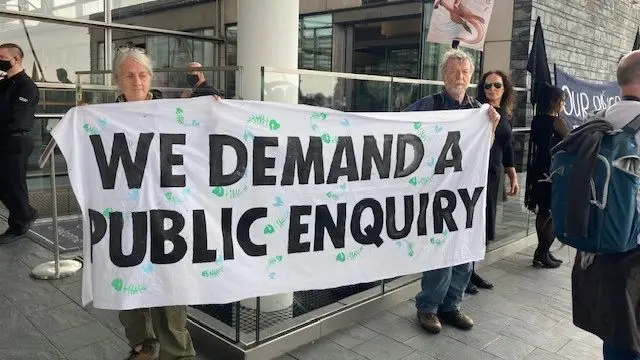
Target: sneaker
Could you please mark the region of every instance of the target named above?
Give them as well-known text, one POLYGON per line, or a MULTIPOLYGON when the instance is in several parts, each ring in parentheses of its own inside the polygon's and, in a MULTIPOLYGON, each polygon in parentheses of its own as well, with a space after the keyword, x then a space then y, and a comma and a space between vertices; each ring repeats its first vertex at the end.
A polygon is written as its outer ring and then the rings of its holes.
POLYGON ((125 360, 157 360, 159 357, 159 350, 160 350, 158 342, 154 340, 147 340, 141 345, 137 346, 133 349, 131 351, 129 355, 125 360))
POLYGON ((474 325, 473 320, 469 317, 463 314, 459 310, 455 310, 457 311, 443 312, 438 314, 441 322, 455 327, 462 330, 470 330, 474 325))
POLYGON ((417 316, 420 324, 423 329, 430 333, 434 334, 438 334, 441 330, 442 326, 438 317, 436 313, 429 313, 418 311, 417 316))

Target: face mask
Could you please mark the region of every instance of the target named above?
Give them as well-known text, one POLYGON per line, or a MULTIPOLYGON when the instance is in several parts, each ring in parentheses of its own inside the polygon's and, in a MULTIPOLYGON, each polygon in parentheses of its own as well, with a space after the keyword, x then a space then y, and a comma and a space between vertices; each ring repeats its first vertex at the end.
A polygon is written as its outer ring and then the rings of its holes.
POLYGON ((199 79, 198 75, 190 74, 188 74, 186 79, 188 84, 193 87, 194 86, 196 86, 199 81, 199 79))
POLYGON ((0 71, 7 72, 13 67, 11 64, 12 63, 8 60, 0 60, 0 71))

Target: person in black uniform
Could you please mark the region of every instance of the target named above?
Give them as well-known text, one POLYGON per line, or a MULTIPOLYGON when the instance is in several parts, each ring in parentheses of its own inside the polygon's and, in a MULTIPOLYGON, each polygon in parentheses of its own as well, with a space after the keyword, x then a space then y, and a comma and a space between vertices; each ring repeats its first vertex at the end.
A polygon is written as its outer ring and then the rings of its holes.
MULTIPOLYGON (((487 188, 486 225, 486 243, 495 240, 496 215, 500 181, 503 175, 502 167, 509 178, 510 187, 506 195, 513 196, 518 195, 519 189, 518 177, 514 165, 514 157, 512 147, 512 137, 511 118, 515 103, 515 94, 512 82, 504 72, 497 70, 486 72, 481 78, 477 87, 477 100, 492 105, 500 115, 500 120, 495 131, 495 139, 490 151, 487 188)), ((480 277, 474 270, 471 275, 470 282, 467 288, 467 293, 474 294, 478 292, 478 288, 489 289, 493 288, 493 284, 480 277)))
POLYGON ((187 90, 183 93, 183 97, 187 97, 214 96, 219 98, 222 97, 221 93, 207 82, 202 71, 200 71, 202 64, 195 62, 193 62, 188 65, 189 71, 186 76, 187 83, 192 87, 192 90, 187 90))
POLYGON ((29 203, 26 175, 28 159, 34 148, 34 144, 31 133, 34 121, 34 117, 39 100, 38 88, 29 76, 24 71, 21 64, 24 56, 22 49, 17 44, 5 43, 0 46, 0 71, 6 73, 5 77, 0 82, 0 167, 0 200, 9 211, 8 228, 0 237, 0 244, 6 244, 17 240, 26 234, 37 217, 37 211, 29 203))
POLYGON ((531 126, 525 195, 525 206, 532 212, 536 213, 536 231, 538 239, 538 246, 534 254, 533 265, 539 268, 558 268, 563 262, 551 254, 550 249, 555 237, 550 209, 551 203, 551 183, 539 180, 546 179, 551 163, 550 150, 568 135, 569 130, 564 120, 558 116, 564 105, 566 95, 562 89, 551 85, 547 85, 541 90, 537 106, 538 114, 534 116, 531 126))

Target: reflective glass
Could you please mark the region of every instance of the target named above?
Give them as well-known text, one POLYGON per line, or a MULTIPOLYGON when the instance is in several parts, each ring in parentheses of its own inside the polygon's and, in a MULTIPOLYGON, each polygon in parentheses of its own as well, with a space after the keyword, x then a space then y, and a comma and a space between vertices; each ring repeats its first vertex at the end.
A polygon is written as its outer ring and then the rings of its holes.
POLYGON ((88 19, 98 21, 104 21, 104 4, 103 0, 30 0, 26 1, 22 0, 7 0, 0 3, 0 9, 25 12, 34 14, 76 19, 88 19))
POLYGON ((213 2, 201 0, 192 0, 187 3, 181 0, 107 0, 112 2, 111 18, 114 23, 134 25, 138 26, 190 32, 196 29, 209 28, 214 25, 216 7, 213 2))

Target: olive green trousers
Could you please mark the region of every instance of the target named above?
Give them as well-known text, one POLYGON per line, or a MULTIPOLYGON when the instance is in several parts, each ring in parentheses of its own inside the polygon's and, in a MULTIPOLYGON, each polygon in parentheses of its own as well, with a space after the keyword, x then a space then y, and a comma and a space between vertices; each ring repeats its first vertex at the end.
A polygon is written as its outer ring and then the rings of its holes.
POLYGON ((187 310, 186 306, 170 306, 166 307, 144 308, 120 311, 119 317, 130 345, 133 348, 141 344, 146 340, 153 339, 158 341, 160 347, 159 360, 195 360, 195 352, 190 335, 186 328, 187 314, 187 310))

